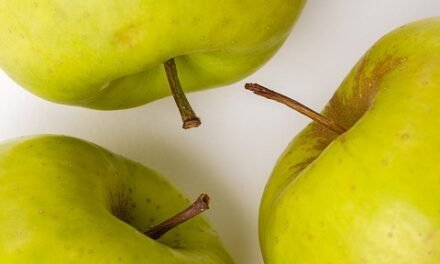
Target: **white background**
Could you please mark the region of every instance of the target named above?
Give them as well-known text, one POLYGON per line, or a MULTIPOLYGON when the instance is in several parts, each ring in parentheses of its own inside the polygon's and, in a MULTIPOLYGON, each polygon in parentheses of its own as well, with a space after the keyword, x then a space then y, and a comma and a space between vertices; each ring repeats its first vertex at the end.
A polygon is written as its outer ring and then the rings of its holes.
POLYGON ((213 197, 212 209, 206 214, 220 234, 237 263, 262 263, 258 246, 257 223, 259 202, 264 186, 278 157, 290 140, 309 121, 286 108, 253 95, 242 88, 245 82, 259 82, 297 99, 315 109, 320 110, 361 55, 382 35, 399 26, 411 21, 440 14, 440 0, 310 0, 285 46, 268 64, 252 76, 241 82, 231 86, 189 95, 190 102, 204 123, 200 128, 188 131, 180 130, 181 122, 174 103, 170 97, 142 107, 123 111, 103 112, 67 106, 56 105, 35 97, 19 87, 0 72, 0 140, 26 135, 44 133, 67 134, 90 140, 120 154, 143 163, 161 172, 191 197, 195 198, 200 192, 207 192, 213 197))

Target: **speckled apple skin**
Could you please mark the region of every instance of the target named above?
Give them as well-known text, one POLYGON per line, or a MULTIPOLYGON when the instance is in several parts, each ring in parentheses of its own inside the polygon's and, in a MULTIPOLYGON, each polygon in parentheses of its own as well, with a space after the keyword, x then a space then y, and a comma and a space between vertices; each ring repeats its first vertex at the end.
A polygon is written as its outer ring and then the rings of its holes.
POLYGON ((13 140, 0 145, 0 239, 0 263, 28 264, 33 263, 50 264, 54 263, 117 264, 161 263, 166 264, 233 264, 232 260, 222 245, 217 235, 203 217, 199 216, 175 228, 157 241, 149 238, 142 233, 188 207, 189 201, 161 176, 138 163, 126 159, 91 143, 65 136, 42 135, 13 140))
POLYGON ((265 262, 269 264, 293 263, 298 264, 440 264, 440 120, 440 17, 414 22, 391 32, 376 43, 363 57, 346 78, 322 113, 350 130, 340 136, 314 123, 305 128, 290 144, 280 158, 266 187, 260 210, 260 240, 265 262))
POLYGON ((306 1, 302 0, 235 0, 213 1, 199 0, 85 1, 48 0, 30 2, 25 0, 5 0, 0 2, 0 67, 22 86, 37 95, 51 101, 100 109, 117 109, 134 107, 170 95, 170 91, 162 63, 171 58, 175 58, 184 91, 190 92, 233 83, 252 73, 264 64, 279 48, 286 39, 306 1))

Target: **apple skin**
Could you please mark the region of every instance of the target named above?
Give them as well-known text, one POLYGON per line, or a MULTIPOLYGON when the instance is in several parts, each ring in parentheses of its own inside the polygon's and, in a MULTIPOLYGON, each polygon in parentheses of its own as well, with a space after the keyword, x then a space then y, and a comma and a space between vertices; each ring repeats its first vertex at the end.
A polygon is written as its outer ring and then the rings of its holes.
POLYGON ((142 232, 183 210, 189 205, 189 201, 162 177, 144 166, 114 154, 96 145, 72 137, 43 135, 18 139, 0 145, 0 231, 0 263, 89 263, 93 264, 128 263, 195 263, 206 264, 233 263, 213 230, 201 216, 196 217, 170 231, 157 241, 146 236, 142 232))
POLYGON ((270 264, 288 263, 303 264, 321 263, 332 264, 396 264, 440 264, 440 164, 438 159, 440 147, 440 50, 440 17, 414 22, 389 33, 375 44, 362 58, 343 82, 322 113, 350 130, 340 136, 313 122, 296 136, 281 156, 265 189, 260 209, 260 241, 265 263, 270 264))
POLYGON ((306 1, 302 0, 247 0, 243 1, 229 0, 215 2, 202 0, 180 1, 163 0, 127 1, 123 0, 74 2, 62 0, 44 0, 33 3, 23 0, 7 0, 0 3, 0 67, 22 86, 38 96, 54 102, 107 110, 135 107, 169 95, 170 91, 162 64, 168 59, 175 58, 182 85, 187 92, 230 84, 243 78, 261 67, 283 44, 306 1))

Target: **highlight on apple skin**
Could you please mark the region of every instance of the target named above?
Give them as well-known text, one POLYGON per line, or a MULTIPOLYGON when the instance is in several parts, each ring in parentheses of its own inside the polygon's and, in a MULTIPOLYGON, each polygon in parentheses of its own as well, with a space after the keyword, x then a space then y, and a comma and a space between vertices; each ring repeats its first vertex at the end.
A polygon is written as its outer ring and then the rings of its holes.
POLYGON ((302 0, 253 0, 239 1, 233 0, 215 1, 195 0, 187 1, 153 0, 137 1, 114 0, 106 1, 82 1, 46 0, 33 3, 23 0, 5 0, 0 2, 0 67, 22 86, 38 96, 54 102, 108 110, 135 107, 171 94, 163 64, 173 58, 178 67, 178 74, 184 90, 190 92, 233 83, 252 73, 273 56, 286 39, 306 1, 302 0))
POLYGON ((265 189, 260 208, 259 226, 261 247, 266 264, 292 263, 301 264, 319 263, 346 264, 372 263, 379 264, 409 263, 426 264, 440 263, 440 165, 438 160, 440 144, 440 16, 410 23, 384 36, 365 54, 348 75, 321 114, 347 130, 344 134, 339 134, 315 122, 309 125, 295 137, 279 159, 265 189))
POLYGON ((203 217, 198 216, 174 228, 162 236, 155 234, 156 240, 145 235, 146 231, 172 216, 189 205, 189 201, 161 176, 140 164, 112 153, 94 144, 70 137, 63 136, 44 135, 16 139, 0 144, 0 225, 0 263, 26 264, 31 263, 49 264, 54 263, 72 263, 97 264, 124 263, 128 264, 149 263, 178 264, 228 264, 233 262, 214 231, 203 217))

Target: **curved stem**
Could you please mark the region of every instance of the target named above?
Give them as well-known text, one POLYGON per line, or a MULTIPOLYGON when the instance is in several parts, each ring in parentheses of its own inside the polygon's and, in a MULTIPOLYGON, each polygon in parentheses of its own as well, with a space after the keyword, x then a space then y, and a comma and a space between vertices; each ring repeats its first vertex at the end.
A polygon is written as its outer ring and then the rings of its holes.
POLYGON ((201 194, 196 201, 192 204, 186 209, 156 226, 143 233, 153 239, 157 240, 162 236, 175 227, 193 218, 206 210, 210 209, 209 208, 210 197, 206 194, 201 194))
POLYGON ((332 120, 318 113, 304 105, 293 99, 262 86, 258 84, 252 83, 247 83, 245 86, 246 89, 251 91, 258 95, 262 96, 269 99, 276 101, 285 105, 312 119, 321 125, 339 134, 345 133, 347 129, 338 124, 332 120))
POLYGON ((197 117, 185 95, 182 88, 178 75, 176 65, 174 59, 170 59, 164 63, 164 67, 167 75, 168 82, 172 92, 172 94, 180 112, 183 123, 183 128, 186 129, 194 128, 200 126, 201 122, 199 118, 197 117))

